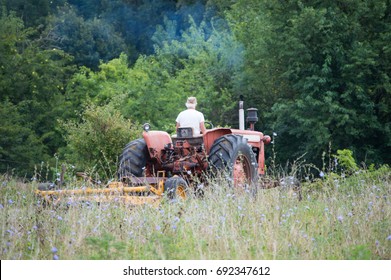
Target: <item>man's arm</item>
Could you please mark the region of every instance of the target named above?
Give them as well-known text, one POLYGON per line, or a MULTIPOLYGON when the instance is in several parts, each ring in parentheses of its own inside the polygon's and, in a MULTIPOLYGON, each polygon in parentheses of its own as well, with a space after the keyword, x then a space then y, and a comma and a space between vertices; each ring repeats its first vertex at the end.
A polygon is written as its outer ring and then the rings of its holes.
POLYGON ((200 122, 200 129, 202 134, 205 134, 206 130, 204 122, 202 122, 204 121, 200 122))

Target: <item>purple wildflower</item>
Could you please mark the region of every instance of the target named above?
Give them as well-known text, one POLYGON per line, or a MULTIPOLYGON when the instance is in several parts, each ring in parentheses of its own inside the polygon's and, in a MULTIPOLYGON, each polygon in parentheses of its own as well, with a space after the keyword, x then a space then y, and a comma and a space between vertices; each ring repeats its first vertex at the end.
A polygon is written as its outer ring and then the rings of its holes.
POLYGON ((337 217, 338 221, 342 222, 343 221, 343 217, 344 216, 340 215, 337 217))
POLYGON ((58 252, 58 249, 56 247, 52 247, 51 252, 54 254, 58 252))
POLYGON ((391 240, 391 235, 390 235, 385 239, 387 240, 391 240))
POLYGON ((8 202, 8 204, 13 204, 15 202, 11 199, 9 199, 8 202))
POLYGON ((3 209, 4 207, 1 203, 0 205, 0 209, 3 209))
POLYGON ((53 256, 53 260, 59 260, 59 256, 56 254, 54 255, 53 256))

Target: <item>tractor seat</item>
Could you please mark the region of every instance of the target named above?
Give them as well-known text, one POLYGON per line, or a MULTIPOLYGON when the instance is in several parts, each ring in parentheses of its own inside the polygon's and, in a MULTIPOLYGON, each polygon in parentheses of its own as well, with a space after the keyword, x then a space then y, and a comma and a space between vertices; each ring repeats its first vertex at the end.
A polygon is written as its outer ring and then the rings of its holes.
POLYGON ((174 144, 174 146, 176 141, 180 141, 187 140, 188 143, 192 145, 199 145, 203 144, 203 136, 202 134, 194 136, 193 133, 193 128, 189 127, 181 127, 177 129, 177 133, 178 134, 172 135, 172 140, 174 144))

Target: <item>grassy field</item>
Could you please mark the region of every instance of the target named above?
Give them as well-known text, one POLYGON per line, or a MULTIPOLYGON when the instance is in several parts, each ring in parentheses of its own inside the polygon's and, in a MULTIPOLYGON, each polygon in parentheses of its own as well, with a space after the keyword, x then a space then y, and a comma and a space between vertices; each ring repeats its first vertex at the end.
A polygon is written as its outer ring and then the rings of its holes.
POLYGON ((204 198, 193 198, 183 202, 173 203, 163 202, 158 208, 147 205, 138 207, 125 206, 114 202, 110 204, 85 204, 74 207, 43 208, 34 194, 37 183, 27 184, 5 176, 0 177, 0 222, 1 246, 0 259, 69 259, 73 260, 86 259, 279 259, 287 260, 366 259, 391 259, 391 169, 386 166, 374 171, 362 170, 348 177, 328 174, 322 179, 301 185, 303 199, 299 202, 297 193, 279 188, 259 190, 257 197, 246 194, 232 194, 223 182, 215 182, 206 190, 204 198))

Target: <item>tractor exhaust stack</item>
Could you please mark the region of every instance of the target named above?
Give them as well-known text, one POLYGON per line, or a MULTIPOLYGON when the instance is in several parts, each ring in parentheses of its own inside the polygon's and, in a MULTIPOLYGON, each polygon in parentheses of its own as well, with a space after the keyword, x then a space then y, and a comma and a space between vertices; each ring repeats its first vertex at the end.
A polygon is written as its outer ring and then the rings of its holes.
POLYGON ((243 104, 243 100, 241 99, 239 102, 239 128, 240 130, 244 130, 245 129, 244 114, 243 104))

